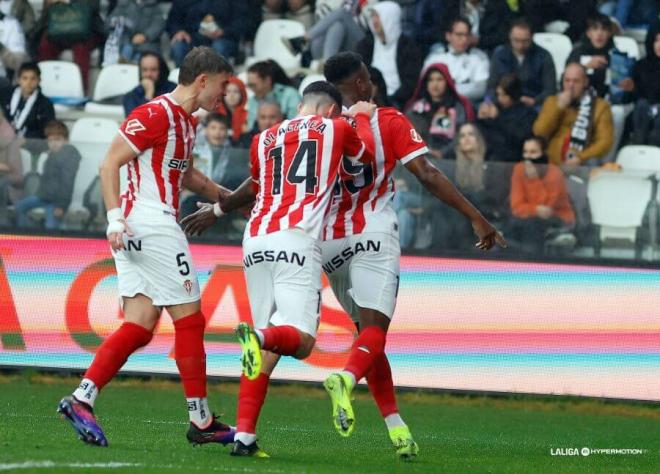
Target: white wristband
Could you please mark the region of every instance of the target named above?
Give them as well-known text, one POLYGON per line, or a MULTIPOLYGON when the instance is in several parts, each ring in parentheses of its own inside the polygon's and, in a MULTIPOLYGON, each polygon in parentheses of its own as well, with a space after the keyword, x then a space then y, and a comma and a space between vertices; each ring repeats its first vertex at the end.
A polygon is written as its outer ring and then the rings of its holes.
POLYGON ((117 207, 107 211, 107 214, 106 214, 108 222, 111 223, 115 221, 123 220, 124 219, 124 215, 122 210, 118 207, 117 207))
POLYGON ((122 221, 116 220, 114 220, 109 223, 106 230, 106 236, 108 236, 113 233, 123 233, 125 230, 125 225, 122 221))
POLYGON ((216 217, 220 217, 224 215, 225 214, 222 210, 219 203, 217 202, 213 204, 213 210, 214 214, 216 217))

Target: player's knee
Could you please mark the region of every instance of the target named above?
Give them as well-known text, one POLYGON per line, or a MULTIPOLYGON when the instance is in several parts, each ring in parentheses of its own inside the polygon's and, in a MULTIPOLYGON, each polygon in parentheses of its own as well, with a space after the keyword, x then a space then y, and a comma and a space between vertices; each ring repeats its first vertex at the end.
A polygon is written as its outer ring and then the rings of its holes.
POLYGON ((311 353, 315 344, 315 338, 308 334, 300 331, 301 336, 301 340, 299 348, 294 357, 301 360, 307 358, 311 353))

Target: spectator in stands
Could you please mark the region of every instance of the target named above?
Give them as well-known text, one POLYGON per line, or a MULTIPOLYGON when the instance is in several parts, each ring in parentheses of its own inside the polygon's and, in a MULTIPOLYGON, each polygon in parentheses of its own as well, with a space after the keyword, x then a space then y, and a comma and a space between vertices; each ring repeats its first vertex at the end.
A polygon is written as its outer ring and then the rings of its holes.
POLYGON ((193 47, 202 45, 212 47, 221 54, 227 57, 235 56, 240 38, 243 33, 242 24, 242 16, 244 12, 244 3, 239 1, 225 0, 173 0, 166 24, 166 30, 171 38, 171 56, 178 68, 185 56, 193 47))
POLYGON ((610 17, 614 17, 621 27, 625 29, 640 28, 647 29, 651 23, 658 19, 658 2, 655 0, 615 0, 604 2, 599 8, 600 12, 610 17))
POLYGON ((660 20, 656 20, 650 27, 647 34, 645 43, 646 47, 646 57, 636 64, 633 74, 635 93, 637 99, 633 113, 633 142, 637 144, 644 144, 660 146, 660 24, 660 20))
MULTIPOLYGON (((601 14, 595 14, 587 19, 587 28, 584 39, 575 46, 568 59, 567 63, 578 62, 586 68, 589 79, 590 85, 596 89, 599 97, 604 97, 611 91, 607 82, 607 75, 612 51, 615 47, 613 41, 614 25, 608 16, 601 14)), ((631 92, 634 86, 630 77, 621 80, 618 85, 623 91, 631 92)))
POLYGON ((419 53, 419 48, 413 40, 401 34, 401 7, 393 1, 384 1, 374 4, 369 10, 369 26, 371 34, 361 40, 356 47, 357 52, 361 54, 365 63, 380 70, 385 80, 387 88, 387 94, 393 104, 398 107, 403 107, 412 96, 421 68, 422 57, 419 53))
POLYGON ((147 51, 140 56, 139 65, 139 74, 140 84, 124 96, 123 101, 124 112, 127 116, 135 108, 150 101, 155 97, 171 92, 177 85, 168 80, 169 72, 169 68, 164 59, 159 53, 147 51))
POLYGON ((417 3, 415 21, 415 40, 421 48, 425 57, 431 49, 435 47, 439 47, 440 43, 444 41, 445 32, 449 30, 448 21, 456 17, 460 14, 459 2, 455 2, 446 0, 421 0, 417 3))
POLYGON ((247 132, 243 134, 237 142, 237 146, 243 148, 250 148, 254 136, 282 121, 284 118, 280 104, 276 101, 271 99, 266 99, 259 103, 256 120, 253 127, 247 132))
POLYGON ((471 36, 471 24, 465 17, 458 17, 452 21, 446 34, 446 39, 448 43, 448 49, 444 52, 432 52, 425 60, 425 66, 436 63, 442 63, 447 65, 450 73, 455 82, 458 93, 473 101, 480 101, 485 96, 489 71, 489 60, 483 51, 470 46, 471 36))
MULTIPOLYGON (((523 0, 516 2, 510 2, 506 0, 486 0, 484 5, 478 32, 478 44, 479 48, 485 51, 490 55, 496 48, 507 43, 510 26, 516 17, 522 14, 525 4, 523 0)), ((531 14, 536 15, 536 11, 531 14)))
POLYGON ((34 10, 32 6, 28 0, 12 0, 10 1, 0 1, 0 12, 6 16, 10 16, 18 20, 20 24, 26 40, 26 49, 29 49, 27 45, 31 42, 36 25, 36 18, 34 10))
POLYGON ((455 138, 460 127, 465 123, 474 120, 474 111, 469 100, 457 92, 456 87, 446 65, 442 64, 431 64, 423 71, 416 90, 406 110, 406 114, 415 128, 421 135, 428 145, 432 156, 437 159, 442 159, 451 156, 455 138))
POLYGON ((273 100, 279 103, 282 112, 285 118, 293 118, 297 113, 297 108, 301 98, 297 90, 291 85, 291 81, 278 63, 271 59, 268 59, 251 65, 248 69, 247 85, 255 95, 248 100, 248 126, 252 127, 256 118, 259 105, 264 100, 273 100))
MULTIPOLYGON (((4 13, 0 9, 0 86, 7 86, 11 83, 14 73, 27 58, 26 43, 25 36, 20 23, 17 19, 4 13)), ((4 2, 0 2, 0 7, 4 2)))
POLYGON ((225 95, 222 102, 215 111, 221 115, 226 117, 230 126, 230 138, 233 143, 237 143, 241 136, 248 130, 247 115, 247 90, 245 85, 242 80, 235 76, 230 78, 225 90, 225 95))
POLYGON ((372 99, 375 104, 379 107, 391 107, 392 105, 387 95, 387 87, 384 78, 382 74, 378 69, 371 66, 367 66, 369 71, 371 80, 373 86, 372 99))
POLYGON ((262 8, 263 10, 262 16, 264 20, 283 18, 298 21, 304 25, 306 30, 310 28, 314 22, 314 14, 311 0, 264 0, 262 8))
POLYGON ((520 242, 520 247, 523 252, 539 255, 543 254, 549 231, 556 231, 553 236, 555 243, 566 244, 571 246, 575 244, 575 237, 569 232, 575 224, 575 215, 570 202, 564 175, 559 167, 548 162, 548 157, 545 153, 545 140, 540 137, 531 137, 524 141, 522 161, 515 165, 512 172, 510 202, 512 216, 509 225, 509 232, 507 236, 513 242, 520 242))
POLYGON ((12 203, 16 202, 16 197, 23 182, 23 173, 30 170, 23 170, 20 149, 20 141, 16 139, 15 132, 0 109, 0 226, 10 226, 7 207, 12 203))
POLYGON ((122 32, 119 41, 119 51, 121 56, 125 61, 134 62, 140 58, 141 53, 160 50, 160 39, 165 27, 165 20, 156 0, 142 0, 138 3, 134 0, 118 0, 117 4, 105 22, 109 30, 119 26, 122 32))
POLYGON ((50 100, 42 94, 39 86, 41 78, 41 72, 39 66, 35 63, 23 63, 18 70, 18 85, 13 89, 5 89, 0 96, 5 115, 19 137, 27 139, 45 139, 45 128, 48 123, 55 118, 54 107, 50 100))
POLYGON ((334 10, 327 11, 323 9, 324 14, 319 19, 307 32, 304 36, 291 38, 282 37, 282 41, 292 54, 303 53, 303 67, 313 59, 321 60, 332 56, 342 50, 354 50, 357 45, 365 36, 365 31, 361 26, 358 19, 362 11, 360 6, 362 2, 358 0, 350 0, 340 5, 336 5, 334 10))
MULTIPOLYGON (((450 162, 444 161, 439 163, 439 168, 443 170, 462 193, 490 220, 496 207, 492 194, 493 188, 501 184, 494 182, 494 177, 486 163, 486 145, 483 137, 476 125, 472 123, 465 123, 459 129, 454 152, 457 160, 450 162)), ((433 242, 433 247, 438 248, 467 250, 473 247, 473 232, 471 224, 461 217, 460 213, 451 207, 439 205, 433 201, 431 215, 433 242)))
POLYGON ((29 196, 18 202, 16 206, 16 217, 18 227, 27 227, 29 223, 28 212, 36 208, 43 208, 45 212, 45 228, 51 230, 58 229, 72 199, 74 184, 81 157, 75 147, 68 143, 68 130, 65 124, 58 120, 52 120, 46 127, 46 134, 48 142, 48 154, 36 196, 29 196))
MULTIPOLYGON (((488 90, 493 93, 497 84, 504 75, 514 74, 520 79, 522 87, 522 95, 520 99, 524 104, 532 106, 536 105, 540 106, 546 98, 556 92, 556 74, 554 64, 551 55, 544 49, 533 43, 532 38, 533 33, 530 25, 526 20, 521 18, 514 21, 511 25, 508 44, 499 46, 495 50, 491 59, 490 76, 488 82, 488 90)), ((517 156, 519 147, 516 147, 516 158, 517 156)))
POLYGON ((91 52, 102 43, 105 36, 105 26, 100 14, 100 0, 44 0, 42 15, 37 25, 38 49, 38 61, 57 60, 64 49, 72 49, 74 61, 80 68, 85 89, 87 90, 89 83, 89 73, 91 52), (91 20, 87 23, 74 24, 71 20, 72 16, 85 18, 83 12, 91 8, 91 20))
POLYGON ((546 99, 533 127, 533 133, 548 140, 548 154, 550 162, 554 164, 564 164, 571 168, 575 168, 586 162, 604 157, 611 149, 613 142, 613 123, 610 105, 603 99, 596 96, 594 91, 589 86, 589 80, 584 66, 577 63, 567 64, 563 77, 562 91, 546 99))
POLYGON ((488 158, 499 161, 517 162, 519 158, 519 151, 522 147, 524 139, 532 134, 532 128, 537 114, 534 107, 522 102, 522 84, 519 78, 514 74, 509 74, 501 77, 495 89, 496 101, 495 105, 489 101, 484 101, 478 111, 479 126, 484 134, 488 148, 492 155, 488 158))
POLYGON ((408 249, 414 246, 415 240, 415 230, 417 226, 418 217, 423 214, 424 210, 422 203, 422 194, 411 190, 406 179, 400 178, 395 180, 395 187, 396 191, 393 202, 393 207, 397 215, 399 226, 399 234, 400 244, 403 249, 408 249))

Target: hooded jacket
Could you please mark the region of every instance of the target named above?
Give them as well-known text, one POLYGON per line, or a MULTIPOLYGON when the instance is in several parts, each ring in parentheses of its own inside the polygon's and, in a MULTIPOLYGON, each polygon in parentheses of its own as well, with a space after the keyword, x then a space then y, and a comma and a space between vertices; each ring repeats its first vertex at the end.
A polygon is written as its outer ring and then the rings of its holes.
POLYGON ((217 107, 216 112, 231 119, 232 140, 235 144, 238 141, 243 133, 243 127, 247 122, 248 112, 246 107, 247 103, 247 90, 245 85, 242 80, 237 77, 233 76, 229 79, 229 82, 238 86, 241 94, 241 100, 233 112, 225 105, 224 101, 217 107))
MULTIPOLYGON (((159 61, 159 78, 156 82, 154 96, 155 97, 171 92, 176 86, 176 84, 168 80, 170 70, 163 57, 159 53, 149 52, 149 54, 157 56, 159 61)), ((132 110, 141 105, 146 103, 150 100, 146 98, 144 87, 140 84, 130 91, 124 96, 123 103, 125 113, 127 117, 132 110)), ((141 73, 139 80, 142 80, 141 73)))
POLYGON ((645 43, 646 49, 646 57, 640 61, 636 63, 633 72, 633 78, 635 85, 635 95, 639 98, 645 99, 651 104, 660 104, 660 57, 654 53, 654 44, 656 36, 660 34, 660 20, 656 20, 650 27, 647 34, 645 43))
POLYGON ((457 92, 456 86, 446 65, 437 63, 430 65, 423 70, 411 99, 406 106, 406 114, 416 129, 433 149, 440 150, 445 156, 449 153, 458 130, 463 123, 474 121, 474 111, 469 100, 457 92), (433 103, 426 89, 426 84, 429 74, 434 71, 439 71, 445 79, 447 86, 443 99, 438 103, 433 103), (447 114, 440 119, 440 123, 434 123, 434 119, 438 120, 436 113, 440 107, 445 107, 447 114))
POLYGON ((409 100, 415 87, 422 64, 422 58, 419 47, 413 40, 402 34, 401 29, 401 7, 391 0, 377 3, 371 7, 379 16, 385 35, 385 43, 381 42, 374 33, 373 21, 368 21, 371 33, 361 40, 355 50, 362 56, 365 63, 380 70, 383 75, 388 89, 387 94, 397 105, 401 106, 409 100))

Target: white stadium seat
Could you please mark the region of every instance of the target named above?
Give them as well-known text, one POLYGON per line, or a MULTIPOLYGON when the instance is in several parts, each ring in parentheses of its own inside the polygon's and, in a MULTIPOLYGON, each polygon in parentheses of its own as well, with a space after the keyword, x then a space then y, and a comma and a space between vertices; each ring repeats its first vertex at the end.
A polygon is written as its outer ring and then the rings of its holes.
POLYGON ((615 36, 613 38, 616 49, 626 53, 630 57, 634 58, 636 60, 640 60, 640 49, 638 43, 633 38, 626 36, 615 36))
POLYGON ((564 71, 566 62, 572 49, 572 43, 569 37, 563 34, 555 33, 548 33, 542 32, 533 34, 533 39, 534 43, 548 51, 552 57, 555 66, 557 82, 559 80, 564 71))
POLYGON ((621 166, 624 171, 630 170, 649 171, 654 171, 660 173, 660 148, 654 146, 638 145, 629 145, 622 148, 617 155, 616 162, 621 166))
POLYGON ((124 95, 139 84, 139 69, 137 65, 125 64, 114 64, 102 68, 98 76, 94 90, 93 97, 94 102, 117 96, 124 95))
POLYGON ((41 89, 44 95, 48 97, 84 98, 84 92, 81 71, 76 63, 64 61, 42 61, 38 63, 41 73, 41 89))
POLYGON ((310 84, 317 81, 325 81, 325 76, 320 74, 309 74, 302 80, 299 86, 299 92, 302 96, 303 90, 310 84))
POLYGON ((644 215, 651 198, 652 182, 648 179, 616 173, 601 172, 590 179, 588 187, 588 198, 593 224, 599 226, 598 241, 596 247, 597 257, 599 252, 600 243, 608 239, 627 240, 633 243, 637 243, 637 231, 642 225, 644 215))
POLYGON ((77 119, 72 128, 70 134, 70 142, 104 143, 109 144, 114 137, 118 129, 118 125, 116 121, 107 118, 87 117, 77 119))
POLYGON ((168 80, 176 84, 178 83, 178 78, 180 69, 178 68, 176 68, 171 70, 168 76, 168 80))
POLYGON ((32 171, 32 157, 31 153, 27 150, 21 147, 20 152, 22 170, 22 174, 25 175, 32 171))
POLYGON ((248 59, 249 64, 267 59, 273 59, 290 75, 300 69, 300 55, 293 56, 281 41, 281 37, 295 37, 304 35, 305 29, 302 23, 293 20, 277 19, 267 20, 262 22, 257 30, 254 42, 254 56, 248 59))

